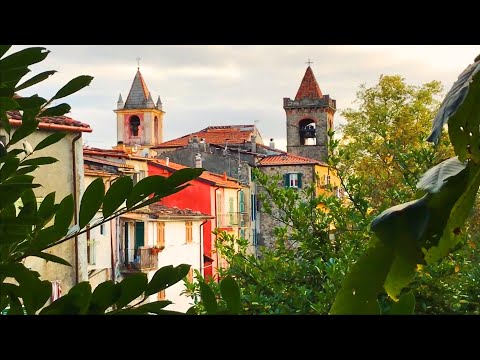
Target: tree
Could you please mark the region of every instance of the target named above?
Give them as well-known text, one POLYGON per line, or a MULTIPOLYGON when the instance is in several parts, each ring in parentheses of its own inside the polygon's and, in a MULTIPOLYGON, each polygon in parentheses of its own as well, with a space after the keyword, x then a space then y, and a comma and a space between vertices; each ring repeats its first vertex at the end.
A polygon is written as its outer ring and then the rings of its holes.
POLYGON ((363 314, 377 314, 383 312, 378 302, 380 295, 385 294, 395 302, 390 309, 390 313, 412 313, 415 305, 415 297, 409 287, 415 276, 416 267, 426 264, 436 264, 466 239, 464 225, 473 207, 480 183, 480 143, 479 139, 480 87, 480 55, 461 74, 443 101, 434 119, 431 134, 426 140, 438 144, 442 134, 443 127, 447 123, 449 137, 456 155, 440 163, 426 171, 416 184, 418 192, 413 200, 387 209, 375 218, 370 226, 373 233, 367 250, 350 269, 335 300, 330 312, 334 314, 358 313, 363 314))

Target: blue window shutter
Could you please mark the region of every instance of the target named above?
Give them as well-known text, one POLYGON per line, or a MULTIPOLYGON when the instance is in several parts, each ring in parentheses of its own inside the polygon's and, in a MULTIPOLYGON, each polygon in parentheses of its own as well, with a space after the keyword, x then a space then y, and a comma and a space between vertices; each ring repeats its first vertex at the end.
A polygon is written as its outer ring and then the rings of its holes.
POLYGON ((289 174, 284 174, 284 185, 286 188, 290 186, 289 182, 290 182, 289 174))
POLYGON ((304 174, 300 173, 299 173, 297 174, 298 178, 298 188, 302 188, 302 175, 304 174))

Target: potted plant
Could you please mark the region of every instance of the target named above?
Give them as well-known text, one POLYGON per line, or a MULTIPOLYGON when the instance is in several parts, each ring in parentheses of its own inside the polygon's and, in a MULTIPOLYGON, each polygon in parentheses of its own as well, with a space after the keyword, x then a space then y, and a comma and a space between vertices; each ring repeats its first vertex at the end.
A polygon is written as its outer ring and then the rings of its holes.
POLYGON ((151 248, 151 254, 157 255, 159 253, 166 247, 163 246, 155 246, 151 248))

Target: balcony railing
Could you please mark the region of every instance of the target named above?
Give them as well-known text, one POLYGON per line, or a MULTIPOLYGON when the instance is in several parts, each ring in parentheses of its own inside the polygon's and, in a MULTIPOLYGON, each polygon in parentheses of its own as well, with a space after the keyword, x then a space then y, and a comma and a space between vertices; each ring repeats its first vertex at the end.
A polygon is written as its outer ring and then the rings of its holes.
POLYGON ((248 225, 249 219, 249 213, 245 212, 230 212, 228 213, 222 213, 217 215, 217 227, 229 227, 234 226, 245 227, 248 225))
POLYGON ((122 266, 122 272, 137 272, 154 270, 158 268, 158 253, 152 250, 152 247, 140 247, 136 249, 120 249, 120 259, 122 266))

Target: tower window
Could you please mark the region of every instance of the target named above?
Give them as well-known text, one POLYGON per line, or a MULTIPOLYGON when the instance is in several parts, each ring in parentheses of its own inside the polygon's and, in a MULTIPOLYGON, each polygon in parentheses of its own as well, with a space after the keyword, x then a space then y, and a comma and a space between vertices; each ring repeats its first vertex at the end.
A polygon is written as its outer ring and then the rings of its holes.
POLYGON ((299 128, 300 144, 303 145, 316 145, 316 125, 314 120, 310 119, 304 119, 299 122, 299 128))
POLYGON ((140 119, 138 116, 134 115, 132 116, 131 116, 129 121, 130 123, 131 135, 134 136, 138 136, 140 123, 140 119))

